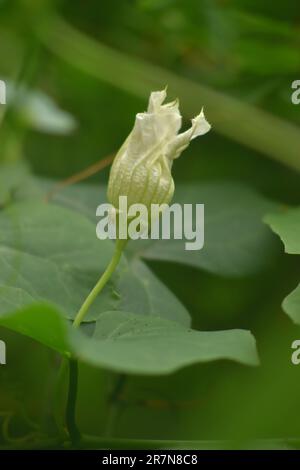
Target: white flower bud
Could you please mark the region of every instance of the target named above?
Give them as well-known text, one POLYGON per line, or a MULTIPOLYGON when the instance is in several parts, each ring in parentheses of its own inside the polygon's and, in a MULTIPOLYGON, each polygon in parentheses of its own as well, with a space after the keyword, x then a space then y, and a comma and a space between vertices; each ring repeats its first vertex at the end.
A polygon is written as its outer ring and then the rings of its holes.
POLYGON ((151 93, 147 112, 137 114, 134 126, 132 131, 116 156, 111 169, 108 187, 108 200, 117 210, 119 205, 119 196, 127 196, 128 207, 135 203, 144 204, 148 208, 153 204, 167 204, 171 201, 174 191, 174 183, 171 173, 172 164, 174 159, 179 157, 182 152, 189 144, 192 139, 208 132, 211 126, 205 119, 203 111, 192 120, 192 126, 185 132, 178 134, 182 123, 182 118, 179 111, 178 100, 163 105, 166 96, 166 90, 151 93))

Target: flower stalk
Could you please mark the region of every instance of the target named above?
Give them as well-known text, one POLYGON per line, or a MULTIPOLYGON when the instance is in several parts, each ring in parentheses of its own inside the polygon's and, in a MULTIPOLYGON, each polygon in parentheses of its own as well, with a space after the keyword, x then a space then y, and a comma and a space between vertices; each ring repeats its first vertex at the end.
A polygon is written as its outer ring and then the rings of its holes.
POLYGON ((78 328, 86 316, 90 307, 97 297, 101 292, 111 277, 117 266, 121 258, 122 253, 125 246, 128 240, 120 240, 116 240, 115 249, 113 256, 109 264, 97 283, 83 303, 76 316, 73 323, 73 327, 78 328))

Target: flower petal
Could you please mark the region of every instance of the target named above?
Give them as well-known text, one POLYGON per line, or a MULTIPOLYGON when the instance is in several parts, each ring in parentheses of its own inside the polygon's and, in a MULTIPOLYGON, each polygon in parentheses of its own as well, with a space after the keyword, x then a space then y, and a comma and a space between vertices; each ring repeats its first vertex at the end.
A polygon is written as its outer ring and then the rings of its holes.
POLYGON ((166 90, 165 88, 164 90, 152 92, 150 95, 148 107, 147 113, 154 113, 159 111, 159 109, 166 98, 167 95, 166 90))
POLYGON ((187 148, 191 140, 201 135, 203 135, 209 131, 211 127, 209 123, 206 120, 204 115, 203 108, 199 115, 192 119, 192 126, 186 131, 182 133, 177 135, 175 138, 170 141, 167 147, 166 152, 166 157, 171 160, 178 158, 183 151, 187 148))
POLYGON ((193 119, 192 120, 192 132, 191 139, 193 139, 199 136, 206 134, 211 128, 211 126, 206 119, 202 107, 200 114, 193 119))

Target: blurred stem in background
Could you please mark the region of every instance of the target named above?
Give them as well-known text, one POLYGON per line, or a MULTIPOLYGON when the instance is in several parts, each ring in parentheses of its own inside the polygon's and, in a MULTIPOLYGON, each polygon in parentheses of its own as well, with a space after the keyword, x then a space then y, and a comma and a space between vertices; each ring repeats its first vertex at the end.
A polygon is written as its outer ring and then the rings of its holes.
POLYGON ((183 77, 179 77, 171 72, 150 64, 140 59, 133 58, 115 50, 88 37, 74 28, 58 17, 50 16, 37 26, 37 34, 46 47, 65 61, 93 76, 137 96, 144 97, 148 96, 150 90, 160 89, 167 84, 174 95, 182 97, 184 111, 186 115, 194 115, 200 102, 205 104, 207 116, 214 124, 214 129, 221 134, 247 146, 300 172, 300 133, 297 126, 250 105, 222 93, 183 77))

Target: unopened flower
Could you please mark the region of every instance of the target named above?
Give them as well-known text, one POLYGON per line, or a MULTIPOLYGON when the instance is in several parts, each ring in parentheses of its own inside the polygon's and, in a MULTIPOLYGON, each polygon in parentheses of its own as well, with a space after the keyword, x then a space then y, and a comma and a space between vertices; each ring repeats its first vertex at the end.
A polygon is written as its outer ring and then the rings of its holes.
POLYGON ((174 183, 171 173, 173 162, 188 146, 191 140, 208 132, 211 126, 206 120, 203 111, 193 119, 191 127, 185 132, 178 134, 182 124, 182 118, 180 114, 178 100, 163 105, 166 95, 166 90, 151 93, 147 112, 137 114, 134 126, 132 131, 115 157, 111 170, 108 187, 108 199, 118 212, 120 196, 126 196, 128 207, 134 204, 143 204, 148 208, 153 204, 169 204, 174 194, 174 183))

